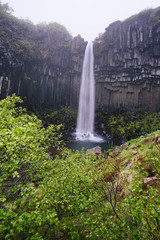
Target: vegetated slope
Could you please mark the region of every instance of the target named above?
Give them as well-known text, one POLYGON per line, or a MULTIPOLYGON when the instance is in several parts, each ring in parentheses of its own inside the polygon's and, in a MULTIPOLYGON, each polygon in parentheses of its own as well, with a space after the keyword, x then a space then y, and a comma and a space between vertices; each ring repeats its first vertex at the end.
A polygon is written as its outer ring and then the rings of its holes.
POLYGON ((0 101, 0 115, 1 119, 0 130, 0 185, 1 189, 0 194, 0 239, 32 239, 36 240, 45 239, 118 239, 151 239, 160 239, 160 200, 159 196, 160 190, 160 131, 157 131, 145 137, 140 137, 112 150, 106 155, 97 155, 77 151, 74 153, 61 145, 59 140, 60 134, 60 126, 56 127, 52 125, 46 129, 43 128, 41 121, 37 119, 34 115, 30 116, 19 106, 21 100, 15 96, 0 101), (56 151, 53 157, 48 154, 49 146, 54 147, 56 151))

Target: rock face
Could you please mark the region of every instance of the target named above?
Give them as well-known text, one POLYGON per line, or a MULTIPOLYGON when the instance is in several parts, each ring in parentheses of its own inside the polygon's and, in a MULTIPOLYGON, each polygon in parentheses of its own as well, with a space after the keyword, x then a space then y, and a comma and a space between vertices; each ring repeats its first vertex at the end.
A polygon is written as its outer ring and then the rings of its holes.
POLYGON ((78 104, 79 92, 83 59, 86 43, 83 38, 79 36, 72 38, 62 25, 54 24, 35 26, 29 23, 23 22, 7 14, 3 14, 0 18, 0 23, 2 23, 0 27, 0 98, 3 98, 14 93, 21 96, 28 106, 32 107, 32 109, 39 109, 39 110, 47 108, 58 109, 60 106, 76 108, 78 104))
POLYGON ((141 110, 160 111, 160 33, 160 8, 157 9, 144 11, 122 22, 118 21, 113 23, 106 28, 105 33, 95 40, 94 44, 95 62, 96 94, 96 106, 110 110, 118 109, 141 110))
MULTIPOLYGON (((72 38, 63 26, 52 24, 35 26, 31 23, 16 19, 11 15, 0 11, 0 98, 4 98, 13 93, 20 95, 27 105, 35 109, 42 109, 49 108, 56 109, 61 106, 68 107, 77 108, 79 99, 79 93, 81 76, 83 60, 85 49, 87 43, 79 36, 72 38)), ((106 29, 104 34, 97 38, 94 42, 95 70, 96 92, 96 107, 107 110, 115 110, 120 109, 149 111, 160 111, 160 12, 160 8, 145 11, 122 22, 118 21, 112 24, 106 29)))

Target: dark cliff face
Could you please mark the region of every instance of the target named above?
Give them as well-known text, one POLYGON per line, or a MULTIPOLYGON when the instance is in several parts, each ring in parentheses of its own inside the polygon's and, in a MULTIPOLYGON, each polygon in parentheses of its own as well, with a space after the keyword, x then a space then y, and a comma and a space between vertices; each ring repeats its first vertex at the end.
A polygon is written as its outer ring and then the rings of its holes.
POLYGON ((160 8, 152 10, 147 10, 122 22, 118 21, 112 24, 106 29, 104 34, 95 40, 94 44, 95 62, 96 95, 96 103, 97 107, 109 109, 125 108, 125 109, 158 111, 160 108, 160 37, 160 8))
MULTIPOLYGON (((78 104, 82 67, 85 48, 87 43, 79 36, 72 38, 65 28, 58 24, 53 24, 34 26, 32 23, 17 19, 8 13, 2 12, 0 7, 0 98, 4 98, 13 93, 20 95, 27 105, 35 109, 42 109, 49 108, 56 109, 62 106, 70 106, 77 109, 78 104)), ((145 11, 122 22, 118 21, 110 25, 101 36, 94 41, 95 70, 96 92, 96 107, 109 110, 126 109, 139 111, 140 110, 160 111, 160 12, 160 8, 145 11)))
POLYGON ((61 106, 69 106, 76 108, 78 104, 79 92, 83 58, 86 44, 85 40, 79 36, 72 38, 62 26, 58 24, 54 24, 34 26, 30 23, 18 20, 6 13, 3 13, 0 17, 0 87, 0 98, 3 98, 14 93, 21 96, 24 100, 26 104, 34 109, 41 109, 50 108, 55 109, 61 106))

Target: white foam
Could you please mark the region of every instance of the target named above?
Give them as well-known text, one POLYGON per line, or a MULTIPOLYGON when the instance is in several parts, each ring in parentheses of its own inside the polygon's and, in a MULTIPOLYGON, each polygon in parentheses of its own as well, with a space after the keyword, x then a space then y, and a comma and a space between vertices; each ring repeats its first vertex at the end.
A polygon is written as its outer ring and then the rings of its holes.
POLYGON ((104 142, 104 139, 101 137, 90 132, 76 132, 75 135, 75 139, 78 141, 83 141, 98 142, 104 142))

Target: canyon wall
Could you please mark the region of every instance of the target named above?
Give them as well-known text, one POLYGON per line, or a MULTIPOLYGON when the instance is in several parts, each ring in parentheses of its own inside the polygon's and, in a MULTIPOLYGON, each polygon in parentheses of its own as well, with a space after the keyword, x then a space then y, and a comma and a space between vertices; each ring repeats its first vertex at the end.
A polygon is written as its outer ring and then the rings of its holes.
POLYGON ((121 21, 117 21, 111 24, 100 37, 94 41, 95 63, 96 95, 96 106, 103 109, 113 110, 120 109, 151 111, 160 111, 160 8, 144 11, 122 22, 121 21))
MULTIPOLYGON (((84 53, 87 42, 80 36, 73 38, 64 27, 56 23, 50 24, 41 24, 36 26, 29 22, 17 19, 10 14, 2 12, 0 7, 0 97, 1 99, 13 93, 20 95, 28 107, 30 107, 34 110, 43 110, 47 108, 56 109, 62 106, 77 109, 78 105, 81 76, 84 53)), ((112 111, 116 110, 153 111, 160 111, 160 12, 160 8, 150 10, 146 10, 122 22, 117 21, 109 25, 101 35, 94 40, 95 74, 96 96, 96 108, 99 109, 112 111)))
POLYGON ((81 76, 83 60, 85 48, 87 43, 79 35, 73 39, 65 28, 59 24, 55 23, 49 24, 42 24, 35 26, 29 22, 18 20, 6 13, 3 13, 0 17, 0 96, 1 99, 14 93, 17 95, 21 96, 27 106, 34 110, 43 110, 47 108, 56 109, 60 108, 61 106, 66 107, 70 106, 73 108, 77 108, 79 99, 79 93, 81 76))

